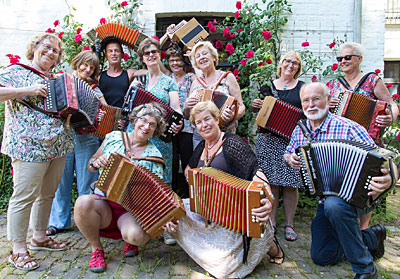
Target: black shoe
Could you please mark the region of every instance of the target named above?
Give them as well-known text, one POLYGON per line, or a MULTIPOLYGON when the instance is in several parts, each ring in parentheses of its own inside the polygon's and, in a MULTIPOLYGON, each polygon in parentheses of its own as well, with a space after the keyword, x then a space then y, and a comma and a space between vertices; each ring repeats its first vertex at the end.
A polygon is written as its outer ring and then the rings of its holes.
POLYGON ((377 244, 376 248, 371 251, 370 252, 374 260, 375 260, 379 259, 383 257, 385 251, 384 246, 384 241, 386 238, 386 229, 383 225, 379 224, 376 225, 369 228, 375 233, 377 240, 377 244))
POLYGON ((370 273, 356 274, 357 275, 353 278, 356 279, 377 279, 378 277, 378 273, 376 268, 374 266, 374 272, 370 273))

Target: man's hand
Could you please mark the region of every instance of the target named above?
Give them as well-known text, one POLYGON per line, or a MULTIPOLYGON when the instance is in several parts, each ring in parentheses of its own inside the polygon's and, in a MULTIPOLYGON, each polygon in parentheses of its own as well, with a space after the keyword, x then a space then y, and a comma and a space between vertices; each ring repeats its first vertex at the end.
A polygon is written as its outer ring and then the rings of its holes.
POLYGON ((294 169, 300 169, 301 165, 300 157, 296 154, 294 153, 288 154, 290 153, 286 153, 285 155, 284 153, 284 159, 289 166, 294 169))
POLYGON ((392 178, 389 172, 389 170, 385 169, 381 169, 381 171, 383 174, 382 176, 372 177, 369 188, 371 191, 367 194, 370 195, 376 195, 383 192, 387 189, 391 187, 392 183, 392 178))

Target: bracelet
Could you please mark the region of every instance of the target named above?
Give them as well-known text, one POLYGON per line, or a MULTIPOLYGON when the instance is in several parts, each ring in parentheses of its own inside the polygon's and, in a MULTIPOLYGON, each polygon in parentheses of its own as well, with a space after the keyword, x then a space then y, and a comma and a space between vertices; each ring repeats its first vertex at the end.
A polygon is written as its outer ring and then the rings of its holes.
POLYGON ((89 162, 89 166, 93 169, 96 170, 99 170, 99 168, 96 168, 93 164, 93 162, 98 158, 94 158, 89 162))

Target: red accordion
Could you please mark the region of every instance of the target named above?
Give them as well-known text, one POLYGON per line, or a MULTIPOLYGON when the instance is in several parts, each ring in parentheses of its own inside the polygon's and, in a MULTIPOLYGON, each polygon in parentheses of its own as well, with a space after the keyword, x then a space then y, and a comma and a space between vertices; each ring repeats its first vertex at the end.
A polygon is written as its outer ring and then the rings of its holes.
POLYGON ((117 23, 107 23, 99 26, 95 30, 101 39, 112 36, 118 38, 124 44, 133 49, 139 45, 141 41, 148 37, 137 30, 134 30, 124 25, 117 23))
POLYGON ((271 96, 267 96, 264 100, 263 105, 258 114, 256 120, 256 124, 261 127, 280 136, 285 138, 290 139, 292 133, 296 126, 298 121, 304 117, 302 110, 271 96))
POLYGON ((351 92, 342 92, 337 96, 339 99, 339 104, 333 109, 333 113, 337 115, 342 116, 354 121, 359 124, 363 126, 368 132, 370 136, 374 139, 379 139, 382 134, 384 129, 379 127, 375 123, 376 119, 378 115, 386 115, 385 109, 390 105, 384 101, 376 100, 371 99, 363 95, 357 93, 351 92))
POLYGON ((173 122, 178 125, 181 120, 183 120, 183 115, 177 112, 155 96, 149 92, 145 90, 135 86, 131 86, 125 98, 123 107, 122 112, 124 115, 128 115, 137 106, 148 103, 154 102, 159 104, 164 110, 164 118, 167 123, 166 129, 163 135, 160 136, 160 139, 166 142, 170 142, 172 140, 173 132, 171 127, 173 122))
POLYGON ((88 83, 82 80, 69 74, 65 73, 54 80, 45 80, 41 82, 46 85, 47 91, 47 96, 44 100, 44 111, 60 115, 62 118, 66 119, 77 134, 87 134, 96 130, 97 126, 97 119, 96 117, 99 105, 99 101, 95 93, 88 83))
POLYGON ((106 193, 107 199, 121 205, 131 214, 132 214, 144 230, 153 238, 157 237, 164 231, 162 227, 168 222, 172 220, 178 220, 186 214, 182 201, 178 195, 171 190, 161 179, 146 168, 129 161, 129 159, 119 154, 110 154, 108 165, 103 170, 96 185, 97 188, 106 193))
POLYGON ((110 106, 102 105, 101 104, 100 109, 105 112, 105 113, 101 119, 98 124, 97 130, 96 131, 91 133, 91 134, 100 138, 104 139, 107 134, 113 131, 118 130, 118 120, 122 119, 121 108, 110 106))
POLYGON ((252 209, 257 208, 261 206, 260 200, 267 196, 272 204, 273 200, 265 187, 263 182, 257 182, 247 181, 213 168, 208 167, 206 168, 199 168, 189 169, 188 175, 190 198, 190 207, 191 211, 195 212, 229 230, 251 237, 261 238, 264 229, 252 214, 252 209))

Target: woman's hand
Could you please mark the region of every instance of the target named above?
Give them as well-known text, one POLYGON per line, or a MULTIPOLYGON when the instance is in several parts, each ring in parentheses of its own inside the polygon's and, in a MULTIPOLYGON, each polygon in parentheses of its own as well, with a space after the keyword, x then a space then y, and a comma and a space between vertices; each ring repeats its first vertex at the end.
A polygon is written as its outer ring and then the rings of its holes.
POLYGON ((257 112, 262 108, 264 101, 264 100, 259 99, 261 98, 257 98, 255 99, 254 99, 250 108, 251 111, 253 112, 257 112))
POLYGON ((102 154, 102 155, 96 158, 92 163, 93 167, 98 168, 96 169, 103 168, 108 164, 108 159, 106 155, 104 154, 102 154))
POLYGON ((130 86, 139 87, 143 87, 143 86, 142 82, 136 79, 135 79, 131 82, 130 86))
POLYGON ((26 93, 26 96, 37 96, 46 97, 47 95, 47 89, 45 85, 43 84, 37 84, 32 86, 26 87, 24 89, 26 93))
POLYGON ((172 122, 171 128, 174 136, 182 129, 183 125, 183 120, 180 120, 179 124, 173 123, 172 122))
POLYGON ((168 222, 167 222, 163 227, 164 230, 169 233, 173 233, 177 231, 178 229, 178 227, 179 221, 172 220, 168 222))
POLYGON ((122 131, 125 130, 126 126, 127 128, 128 122, 126 120, 120 119, 119 119, 117 123, 118 129, 118 130, 122 131))
POLYGON ((390 126, 391 125, 393 121, 392 117, 392 113, 390 109, 387 108, 385 111, 385 115, 378 115, 376 118, 375 122, 377 126, 381 128, 390 126))
POLYGON ((329 107, 330 109, 334 109, 339 103, 339 98, 331 97, 329 101, 329 107))
POLYGON ((191 109, 199 102, 199 100, 196 95, 197 94, 191 94, 186 100, 186 102, 184 104, 183 114, 185 118, 185 119, 189 119, 191 109))
POLYGON ((228 106, 224 109, 221 115, 221 119, 227 124, 231 123, 234 119, 235 115, 236 107, 237 106, 233 105, 232 108, 228 106))
POLYGON ((268 220, 272 211, 272 205, 268 199, 267 198, 263 198, 260 202, 261 203, 261 207, 252 209, 252 215, 256 217, 256 218, 261 224, 265 224, 268 220))

